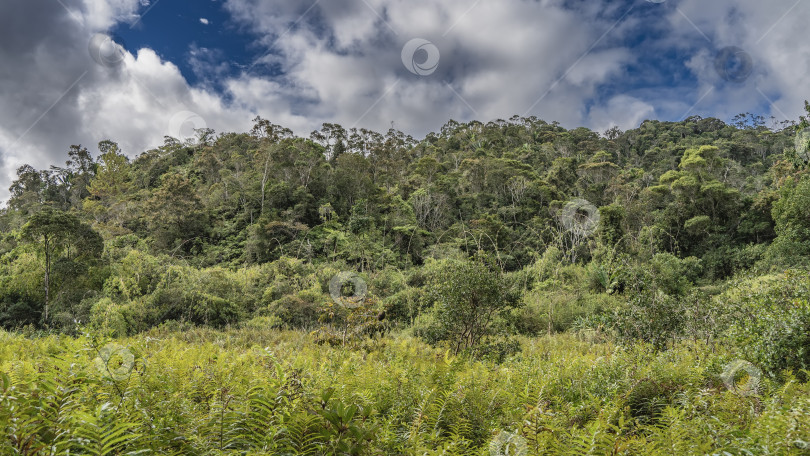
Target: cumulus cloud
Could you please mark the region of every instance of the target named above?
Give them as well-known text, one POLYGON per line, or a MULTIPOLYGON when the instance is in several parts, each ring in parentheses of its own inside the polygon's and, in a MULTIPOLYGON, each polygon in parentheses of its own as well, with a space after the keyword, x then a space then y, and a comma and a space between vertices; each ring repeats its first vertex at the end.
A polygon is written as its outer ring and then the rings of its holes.
POLYGON ((615 126, 625 130, 637 127, 642 122, 647 119, 657 119, 655 107, 648 103, 634 97, 625 95, 619 95, 612 98, 605 104, 595 106, 590 109, 589 114, 589 124, 596 132, 603 132, 615 126))
POLYGON ((810 19, 810 6, 793 0, 775 0, 770 2, 738 1, 725 0, 710 2, 698 0, 681 0, 676 8, 669 8, 664 20, 670 25, 669 42, 674 46, 697 49, 685 62, 697 79, 699 85, 690 98, 695 104, 691 114, 711 115, 723 118, 729 118, 741 112, 752 111, 768 113, 780 119, 796 119, 803 111, 803 100, 810 97, 805 88, 810 84, 810 49, 801 37, 810 19), (740 82, 724 80, 717 72, 716 59, 722 50, 730 47, 740 48, 750 56, 752 64, 750 76, 740 82))
MULTIPOLYGON (((265 38, 265 44, 271 51, 261 62, 281 66, 286 79, 302 89, 300 95, 314 101, 307 114, 315 118, 326 116, 349 126, 359 122, 371 128, 384 129, 392 122, 410 132, 419 134, 436 129, 448 119, 467 120, 474 117, 485 120, 530 114, 574 124, 582 121, 582 101, 592 95, 602 81, 618 74, 632 57, 627 50, 614 46, 593 46, 604 32, 611 29, 617 17, 603 17, 605 9, 572 10, 555 1, 463 1, 399 0, 339 1, 294 5, 283 1, 229 0, 227 6, 234 16, 265 38), (425 39, 437 47, 440 57, 437 70, 428 76, 411 75, 402 64, 400 53, 405 43, 415 38, 425 39)), ((259 76, 249 71, 241 77, 243 83, 259 76)))
POLYGON ((136 23, 138 10, 149 6, 146 2, 135 0, 63 0, 63 5, 47 0, 28 0, 24 2, 3 2, 0 6, 0 77, 2 82, 0 120, 0 196, 4 200, 17 167, 27 163, 39 168, 63 164, 69 145, 81 143, 92 150, 98 141, 109 138, 119 142, 125 152, 132 156, 161 143, 163 136, 169 134, 171 119, 177 112, 195 111, 209 123, 223 130, 243 130, 249 127, 250 111, 226 105, 219 94, 190 86, 173 63, 163 61, 150 48, 128 52, 119 47, 121 61, 110 53, 115 51, 114 42, 96 39, 116 22, 136 23))

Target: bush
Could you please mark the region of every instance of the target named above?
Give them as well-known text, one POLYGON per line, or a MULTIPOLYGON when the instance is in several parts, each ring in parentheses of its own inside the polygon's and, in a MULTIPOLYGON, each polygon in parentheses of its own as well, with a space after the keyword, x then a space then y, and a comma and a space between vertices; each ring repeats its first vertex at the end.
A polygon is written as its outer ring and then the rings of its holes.
POLYGON ((594 294, 584 291, 561 289, 557 291, 546 291, 534 290, 526 294, 524 298, 525 306, 516 309, 513 314, 516 327, 521 334, 534 335, 567 331, 572 328, 577 321, 611 310, 618 304, 617 298, 606 294, 594 294))
POLYGON ((268 316, 277 318, 282 322, 290 327, 297 328, 310 328, 318 323, 320 311, 322 303, 326 302, 326 298, 318 300, 313 299, 312 293, 302 295, 286 295, 279 299, 271 302, 267 307, 268 316))
POLYGON ((405 324, 412 324, 423 308, 423 289, 408 287, 383 300, 383 304, 386 309, 389 320, 405 324))
POLYGON ((642 341, 647 342, 659 349, 665 348, 668 342, 682 333, 684 320, 680 301, 676 298, 668 295, 657 289, 644 289, 632 294, 626 304, 617 309, 612 318, 610 324, 619 338, 628 341, 642 341))
POLYGON ((485 338, 497 332, 496 326, 505 322, 505 316, 517 303, 517 296, 509 287, 503 274, 483 258, 472 261, 443 260, 430 279, 430 296, 434 303, 434 313, 442 334, 442 338, 449 341, 455 353, 478 345, 485 338))
POLYGON ((282 327, 283 323, 280 318, 273 316, 259 316, 246 321, 242 322, 240 326, 246 329, 260 330, 264 330, 277 329, 282 327))
POLYGON ((447 333, 441 325, 437 321, 435 314, 431 312, 429 313, 425 313, 417 316, 409 331, 414 336, 419 338, 431 345, 438 345, 440 342, 448 339, 447 333))
POLYGON ((116 304, 109 298, 102 298, 91 305, 90 321, 89 323, 92 328, 114 337, 118 337, 127 336, 129 329, 126 320, 121 311, 121 306, 116 304))
POLYGON ((810 279, 807 271, 791 270, 777 276, 767 276, 756 279, 739 281, 731 288, 717 298, 719 305, 726 309, 727 334, 746 359, 771 375, 778 376, 783 370, 791 370, 802 378, 807 378, 810 370, 810 279))
POLYGON ((37 324, 41 318, 42 312, 42 303, 33 301, 28 297, 15 292, 9 292, 0 297, 0 326, 9 329, 13 329, 30 324, 37 324))
POLYGON ((650 266, 650 269, 655 286, 668 295, 679 296, 683 296, 696 281, 702 272, 700 260, 694 257, 689 257, 682 259, 668 253, 658 253, 653 258, 650 266))

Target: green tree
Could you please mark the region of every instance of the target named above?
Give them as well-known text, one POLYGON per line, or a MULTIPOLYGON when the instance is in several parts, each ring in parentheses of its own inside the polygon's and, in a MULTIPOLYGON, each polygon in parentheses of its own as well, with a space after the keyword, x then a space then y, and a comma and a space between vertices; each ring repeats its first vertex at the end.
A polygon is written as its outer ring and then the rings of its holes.
POLYGON ((121 154, 117 144, 107 140, 99 143, 99 148, 102 153, 100 157, 97 172, 87 188, 90 197, 84 202, 84 210, 92 214, 97 222, 105 223, 111 221, 120 226, 124 223, 121 217, 126 205, 125 198, 131 187, 131 166, 127 157, 121 154))
POLYGON ((493 334, 499 318, 515 307, 517 300, 500 270, 494 268, 482 259, 461 261, 449 260, 439 266, 431 279, 431 296, 435 304, 435 315, 442 334, 441 338, 450 342, 455 353, 478 345, 484 338, 493 334))
POLYGON ((47 324, 49 317, 49 305, 51 296, 52 274, 52 267, 55 259, 63 255, 70 259, 87 259, 98 258, 103 250, 103 240, 92 228, 82 222, 74 215, 50 208, 46 208, 32 215, 21 231, 21 239, 38 245, 40 254, 44 257, 45 266, 44 273, 44 287, 45 295, 43 321, 47 324))
POLYGON ((23 165, 16 170, 17 177, 9 189, 11 194, 8 204, 9 207, 26 215, 37 209, 44 201, 44 195, 47 184, 47 180, 43 176, 43 172, 38 171, 29 165, 23 165))
POLYGON ((806 257, 810 252, 810 176, 805 176, 797 183, 790 182, 781 189, 781 197, 773 206, 772 215, 776 224, 775 229, 777 236, 769 251, 772 263, 792 263, 807 262, 806 257))
POLYGON ((148 225, 157 247, 162 249, 177 248, 189 252, 195 241, 206 233, 206 214, 201 209, 200 201, 195 192, 193 182, 178 173, 173 173, 164 176, 161 186, 155 190, 152 196, 146 203, 148 225))

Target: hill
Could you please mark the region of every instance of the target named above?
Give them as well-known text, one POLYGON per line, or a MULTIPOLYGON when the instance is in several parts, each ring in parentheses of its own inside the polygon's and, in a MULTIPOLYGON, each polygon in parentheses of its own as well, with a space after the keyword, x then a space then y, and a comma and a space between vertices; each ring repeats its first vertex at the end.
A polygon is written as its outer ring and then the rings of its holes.
POLYGON ((112 140, 101 141, 97 158, 81 145, 70 146, 65 165, 44 170, 21 166, 0 219, 0 326, 0 376, 0 424, 6 436, 3 454, 134 454, 145 450, 165 454, 708 454, 801 454, 810 447, 807 394, 810 363, 810 188, 807 120, 766 127, 764 119, 745 113, 730 123, 693 116, 681 122, 644 121, 637 129, 599 133, 531 118, 447 124, 419 141, 393 129, 384 134, 326 124, 307 139, 259 117, 250 133, 218 133, 204 128, 189 142, 173 139, 130 160, 112 140))

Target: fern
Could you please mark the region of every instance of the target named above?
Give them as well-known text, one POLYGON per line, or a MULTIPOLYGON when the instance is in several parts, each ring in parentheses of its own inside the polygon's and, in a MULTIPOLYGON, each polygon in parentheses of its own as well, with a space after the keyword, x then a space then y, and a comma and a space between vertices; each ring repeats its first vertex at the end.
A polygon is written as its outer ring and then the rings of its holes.
MULTIPOLYGON (((134 430, 138 428, 138 424, 121 420, 113 412, 113 405, 108 402, 98 407, 93 414, 79 411, 74 414, 73 426, 74 430, 70 445, 71 452, 101 456, 122 454, 128 447, 135 447, 140 437, 134 430)), ((137 454, 133 450, 127 454, 137 454)))
POLYGON ((282 454, 307 456, 321 454, 320 450, 323 446, 320 430, 322 425, 319 417, 315 415, 307 413, 296 413, 286 418, 283 428, 279 437, 280 448, 282 454))
POLYGON ((618 349, 609 344, 585 342, 566 334, 524 341, 524 353, 499 364, 455 357, 404 335, 358 350, 322 346, 304 333, 244 330, 223 333, 199 328, 177 333, 150 334, 119 342, 150 360, 125 382, 114 382, 96 370, 85 339, 6 337, 0 349, 0 455, 116 455, 146 453, 167 455, 248 454, 297 455, 492 455, 491 445, 501 429, 525 441, 527 456, 559 454, 584 455, 621 454, 807 454, 810 437, 810 384, 790 377, 782 386, 769 379, 758 396, 741 396, 726 389, 718 374, 726 359, 691 343, 662 353, 642 347, 618 349), (645 392, 638 385, 661 385, 645 392), (665 398, 649 407, 647 399, 665 398), (637 416, 655 416, 647 421, 637 416))
POLYGON ((601 421, 595 421, 587 424, 584 429, 572 429, 570 434, 564 440, 565 447, 561 449, 558 445, 557 450, 561 453, 580 456, 591 455, 602 455, 612 453, 615 443, 616 438, 615 434, 611 434, 611 426, 601 421))

